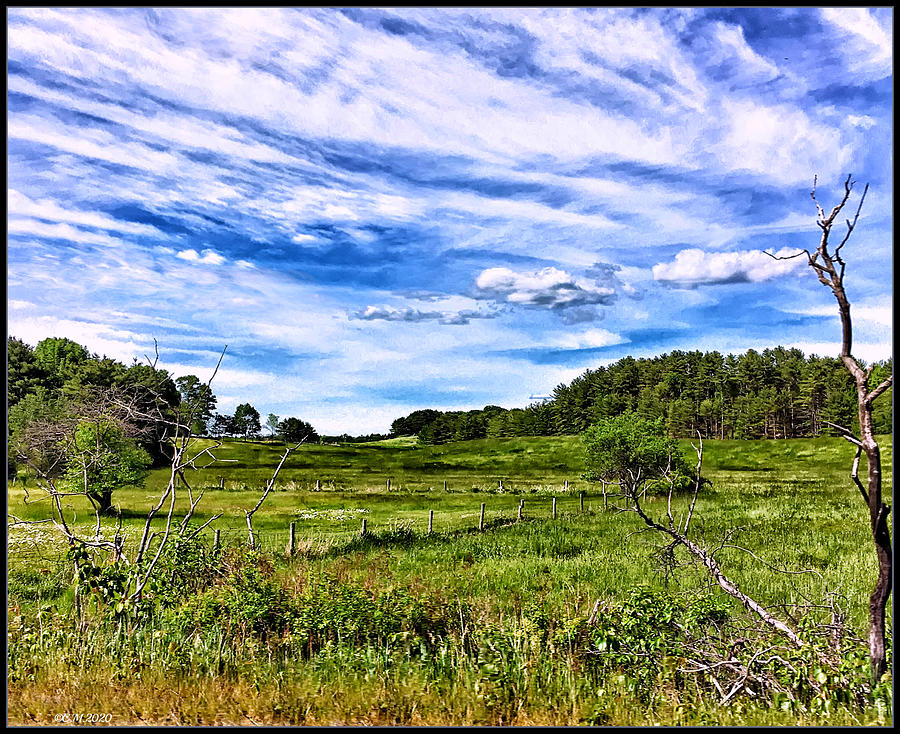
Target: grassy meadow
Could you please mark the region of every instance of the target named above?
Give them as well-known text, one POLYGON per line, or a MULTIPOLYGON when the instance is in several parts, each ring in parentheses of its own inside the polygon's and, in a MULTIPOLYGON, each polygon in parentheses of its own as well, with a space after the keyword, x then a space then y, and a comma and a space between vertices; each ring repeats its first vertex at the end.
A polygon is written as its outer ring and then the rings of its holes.
MULTIPOLYGON (((214 451, 219 464, 188 474, 192 489, 205 491, 193 525, 222 513, 204 532, 194 567, 172 566, 171 576, 192 593, 172 596, 164 610, 141 624, 102 624, 102 606, 90 607, 96 623, 72 634, 72 566, 62 558, 65 548, 49 524, 9 528, 8 601, 10 606, 9 723, 51 723, 63 713, 92 712, 109 716, 99 723, 207 724, 698 725, 891 724, 890 700, 864 706, 826 702, 771 706, 740 695, 721 707, 715 692, 665 669, 631 675, 585 654, 580 631, 598 599, 620 604, 638 589, 685 598, 703 593, 735 616, 742 611, 690 562, 674 568, 658 550, 665 544, 632 513, 605 509, 599 488, 582 480, 583 458, 578 437, 492 439, 418 448, 413 438, 363 444, 302 446, 289 457, 270 496, 254 518, 262 551, 248 556, 245 511, 254 507, 285 446, 261 442, 229 442, 214 451), (215 527, 222 534, 216 572, 202 585, 215 527), (296 526, 296 553, 285 555, 290 522, 296 526), (484 503, 484 531, 477 529, 484 503)), ((877 570, 865 507, 849 478, 853 448, 840 438, 777 441, 704 441, 704 473, 712 482, 697 501, 691 533, 709 547, 722 546, 717 557, 725 572, 749 594, 772 609, 835 593, 856 636, 866 637, 867 603, 877 570)), ((136 542, 147 510, 166 484, 168 471, 154 470, 143 488, 122 489, 115 496, 128 542, 136 542)), ((25 520, 48 516, 35 487, 17 482, 8 488, 8 512, 25 520)), ((73 497, 67 513, 84 532, 94 525, 89 508, 73 497)), ((886 496, 891 494, 892 463, 891 436, 881 437, 886 496)), ((646 510, 664 518, 666 499, 647 500, 646 510)), ((672 501, 675 517, 687 510, 688 497, 672 501)), ((103 530, 111 534, 116 520, 107 518, 103 530)))

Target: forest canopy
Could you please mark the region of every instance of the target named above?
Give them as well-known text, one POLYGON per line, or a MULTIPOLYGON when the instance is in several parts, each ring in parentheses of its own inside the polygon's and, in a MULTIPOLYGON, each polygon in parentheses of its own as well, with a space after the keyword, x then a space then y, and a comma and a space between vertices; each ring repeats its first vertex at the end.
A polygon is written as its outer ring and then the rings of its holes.
MULTIPOLYGON (((570 383, 555 387, 551 399, 518 410, 488 406, 480 410, 443 412, 422 410, 394 422, 395 429, 418 424, 417 436, 424 443, 435 444, 468 439, 536 435, 579 435, 595 422, 631 412, 648 421, 661 420, 669 436, 729 439, 797 438, 840 434, 830 424, 853 428, 857 422, 855 385, 838 357, 805 356, 799 349, 775 348, 724 356, 718 352, 676 351, 649 358, 625 357, 608 366, 588 370, 570 383)), ((892 432, 891 400, 887 398, 876 407, 874 418, 876 433, 892 432)), ((891 360, 875 364, 870 380, 876 385, 892 372, 891 360)))

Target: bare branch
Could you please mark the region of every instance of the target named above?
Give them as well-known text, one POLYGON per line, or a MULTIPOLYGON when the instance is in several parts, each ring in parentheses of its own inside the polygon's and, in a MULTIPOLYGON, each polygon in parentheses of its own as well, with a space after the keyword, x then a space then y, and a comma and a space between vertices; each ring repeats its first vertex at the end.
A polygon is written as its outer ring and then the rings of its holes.
POLYGON ((227 343, 224 347, 213 372, 206 384, 208 387, 212 382, 216 376, 219 369, 224 358, 228 346, 227 343))
POLYGON ((183 537, 187 540, 191 540, 195 537, 204 529, 210 524, 217 519, 221 517, 225 513, 218 513, 212 517, 188 535, 183 537))
POLYGON ((697 498, 700 488, 702 480, 701 476, 702 458, 703 447, 702 444, 702 436, 698 430, 698 436, 700 444, 699 448, 692 445, 696 452, 698 457, 696 469, 696 474, 695 485, 689 510, 682 529, 682 534, 687 534, 690 522, 692 518, 697 498))
MULTIPOLYGON (((862 193, 856 213, 852 221, 846 219, 847 232, 839 245, 835 249, 835 255, 837 256, 842 247, 845 245, 853 231, 857 223, 869 186, 867 183, 862 193)), ((844 202, 849 195, 849 187, 844 200, 844 202)), ((844 206, 842 202, 841 207, 844 206)))
POLYGON ((861 443, 857 442, 856 444, 857 448, 851 470, 851 479, 860 491, 863 499, 868 507, 869 502, 869 495, 858 476, 858 470, 863 447, 861 443))
POLYGON ((254 531, 252 525, 252 517, 261 506, 275 485, 276 480, 279 473, 289 455, 307 440, 308 435, 301 439, 294 447, 287 447, 280 461, 268 483, 260 499, 254 508, 245 512, 249 535, 249 540, 251 549, 255 549, 256 545, 254 531))
POLYGON ((850 429, 835 423, 823 420, 821 422, 836 429, 841 432, 842 436, 856 445, 861 445, 860 441, 850 429))
POLYGON ((870 404, 888 389, 892 387, 892 375, 887 378, 879 385, 867 394, 865 398, 866 403, 870 404))
POLYGON ((147 355, 144 356, 152 370, 156 370, 159 358, 159 354, 158 343, 154 337, 154 348, 155 356, 152 361, 147 355))
POLYGON ((751 556, 760 563, 780 574, 793 575, 813 574, 822 579, 822 574, 813 569, 805 569, 797 571, 791 571, 786 569, 782 569, 772 565, 762 559, 757 555, 745 547, 731 544, 723 544, 720 548, 730 548, 742 551, 751 556))
MULTIPOLYGON (((723 573, 713 555, 682 533, 671 527, 664 526, 649 517, 641 506, 639 494, 632 487, 629 491, 626 487, 626 492, 633 503, 633 509, 649 528, 662 532, 684 547, 704 565, 720 587, 727 593, 740 601, 746 608, 754 613, 766 624, 783 635, 797 648, 803 647, 804 643, 796 633, 774 616, 760 604, 742 591, 723 573)), ((702 467, 702 450, 698 459, 702 467)))
POLYGON ((810 194, 812 198, 816 205, 819 215, 819 219, 824 219, 824 212, 816 197, 817 176, 814 176, 814 181, 812 190, 810 194))
MULTIPOLYGON (((165 530, 161 541, 154 557, 148 565, 143 577, 136 582, 135 589, 128 597, 134 599, 139 597, 143 589, 149 581, 155 567, 162 555, 170 534, 175 507, 175 476, 174 471, 170 476, 169 483, 166 494, 170 499, 169 510, 167 514, 165 530)), ((147 526, 149 526, 150 518, 148 516, 147 526)))

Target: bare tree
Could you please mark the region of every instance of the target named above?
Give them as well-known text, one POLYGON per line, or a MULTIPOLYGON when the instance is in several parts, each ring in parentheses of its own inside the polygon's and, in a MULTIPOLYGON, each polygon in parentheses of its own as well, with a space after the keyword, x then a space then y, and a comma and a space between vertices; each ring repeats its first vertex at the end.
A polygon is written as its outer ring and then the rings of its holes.
MULTIPOLYGON (((731 540, 737 529, 730 529, 715 547, 708 547, 691 537, 691 525, 699 494, 708 481, 702 477, 703 437, 695 448, 697 460, 693 473, 690 503, 677 519, 673 506, 673 494, 683 487, 684 472, 682 462, 670 459, 657 465, 653 473, 669 486, 664 517, 654 517, 645 507, 646 483, 639 471, 626 471, 609 483, 618 487, 619 492, 612 495, 615 511, 637 513, 646 527, 635 532, 653 531, 667 541, 656 553, 668 565, 676 566, 675 548, 683 547, 695 563, 699 563, 722 590, 740 602, 752 614, 745 621, 724 623, 717 634, 697 634, 680 623, 673 623, 682 635, 669 642, 687 664, 679 667, 680 673, 703 676, 715 687, 724 706, 743 691, 753 698, 765 692, 797 700, 796 680, 803 679, 803 686, 819 695, 823 690, 823 683, 811 672, 821 666, 836 670, 842 661, 844 643, 863 644, 846 630, 844 610, 838 605, 840 594, 826 587, 823 599, 810 599, 804 591, 791 583, 797 598, 789 604, 765 606, 748 594, 726 575, 716 556, 725 548, 736 549, 749 554, 772 571, 789 577, 812 574, 824 583, 822 575, 813 570, 787 570, 773 567, 747 549, 733 544, 731 540), (812 671, 802 664, 803 657, 817 661, 812 671), (777 671, 789 671, 794 681, 785 680, 777 671), (810 644, 816 637, 827 642, 810 644), (796 630, 805 629, 803 638, 796 630)), ((594 607, 587 625, 594 625, 602 615, 606 624, 616 625, 615 613, 604 607, 600 597, 594 607)), ((625 654, 647 657, 653 653, 638 649, 625 650, 625 654)), ((600 649, 591 654, 604 654, 600 649)))
MULTIPOLYGON (((218 512, 196 528, 189 527, 205 490, 194 491, 188 480, 188 471, 204 469, 217 462, 228 461, 215 455, 222 442, 216 440, 211 445, 199 446, 192 430, 196 417, 194 410, 178 411, 161 395, 144 385, 141 392, 106 391, 93 402, 85 404, 62 421, 47 421, 35 424, 29 437, 32 450, 22 455, 37 478, 38 489, 50 503, 49 517, 41 520, 26 520, 10 515, 8 527, 49 522, 62 534, 72 549, 85 552, 91 550, 107 553, 114 563, 121 562, 130 569, 119 600, 125 605, 139 600, 156 573, 164 553, 175 539, 191 540, 223 514, 218 512), (99 416, 124 430, 138 424, 158 438, 169 460, 169 477, 157 501, 147 512, 137 547, 126 549, 120 517, 112 538, 107 537, 101 527, 101 515, 105 508, 92 495, 89 483, 74 489, 59 482, 63 458, 54 452, 80 422, 99 416), (69 497, 84 496, 91 500, 96 520, 92 536, 80 530, 67 517, 69 497), (181 517, 176 517, 176 499, 185 493, 189 506, 181 517), (162 528, 153 531, 156 518, 164 520, 162 528)), ((297 444, 287 449, 256 506, 246 514, 251 548, 256 546, 251 517, 261 506, 274 487, 276 479, 285 462, 297 444)), ((224 348, 213 374, 203 386, 208 388, 218 371, 225 354, 224 348)), ((157 359, 148 360, 152 369, 156 370, 157 359)), ((30 499, 26 489, 26 502, 38 501, 30 499)), ((78 604, 78 591, 76 587, 76 608, 78 604)))
POLYGON ((248 530, 250 548, 255 550, 256 546, 256 534, 253 528, 252 521, 252 517, 260 508, 274 487, 277 477, 289 455, 306 441, 306 436, 293 447, 287 447, 271 477, 270 478, 257 504, 250 510, 245 512, 246 519, 248 530))
POLYGON ((869 646, 872 683, 877 682, 886 671, 885 630, 885 610, 892 586, 892 552, 889 525, 890 507, 883 502, 880 448, 875 437, 872 416, 874 401, 892 386, 892 375, 876 386, 870 386, 874 365, 864 368, 852 354, 852 327, 850 302, 845 291, 844 280, 846 264, 840 253, 856 227, 869 185, 864 188, 853 218, 845 220, 846 231, 836 245, 831 242, 832 231, 842 211, 849 201, 855 183, 849 174, 844 183, 844 194, 840 202, 827 214, 817 200, 815 178, 811 195, 818 212, 817 224, 822 232, 818 247, 812 252, 804 250, 791 257, 798 257, 805 254, 820 282, 831 290, 837 301, 842 327, 841 360, 854 379, 857 392, 859 435, 855 435, 849 427, 832 425, 839 430, 846 439, 856 446, 856 454, 852 464, 851 477, 866 504, 879 567, 878 576, 869 604, 869 646), (864 485, 858 475, 859 461, 864 452, 867 462, 867 480, 864 485))
POLYGON ((636 513, 647 527, 671 539, 670 548, 682 546, 703 565, 721 589, 736 599, 770 628, 787 638, 794 647, 803 647, 804 643, 796 633, 761 604, 745 593, 731 580, 724 573, 712 552, 706 549, 689 537, 689 528, 700 489, 708 482, 701 475, 703 453, 701 436, 699 446, 694 447, 697 454, 697 461, 693 482, 693 490, 690 505, 682 524, 680 518, 677 522, 672 513, 672 497, 680 472, 672 469, 672 460, 665 466, 660 466, 660 473, 669 486, 666 508, 666 520, 661 522, 651 517, 645 510, 641 503, 644 494, 642 483, 633 481, 630 477, 618 481, 626 507, 615 507, 620 511, 628 511, 636 513))

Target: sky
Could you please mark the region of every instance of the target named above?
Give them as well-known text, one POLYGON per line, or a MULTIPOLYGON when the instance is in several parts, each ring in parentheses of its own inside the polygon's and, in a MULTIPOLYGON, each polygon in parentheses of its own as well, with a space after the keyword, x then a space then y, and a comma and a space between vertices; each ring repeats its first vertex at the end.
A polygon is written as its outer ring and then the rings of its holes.
POLYGON ((840 325, 833 296, 815 277, 804 258, 771 259, 817 247, 820 235, 811 189, 826 210, 838 203, 848 174, 857 182, 851 207, 869 183, 858 225, 844 251, 857 357, 876 361, 892 355, 892 8, 442 8, 355 8, 7 8, 8 333, 33 345, 46 337, 66 337, 123 362, 153 358, 173 375, 208 378, 228 345, 212 386, 222 413, 248 401, 263 415, 298 416, 324 434, 387 432, 393 420, 421 408, 523 407, 590 368, 679 349, 737 353, 780 345, 823 356, 839 355, 840 325))

